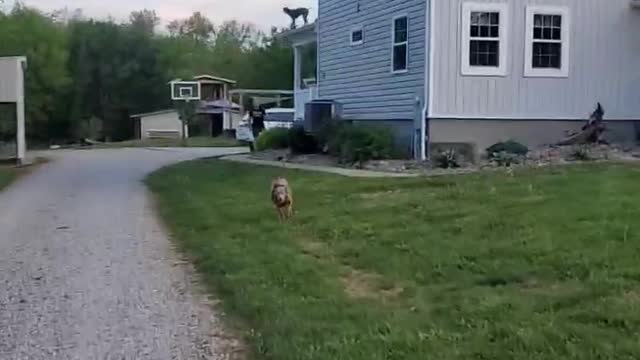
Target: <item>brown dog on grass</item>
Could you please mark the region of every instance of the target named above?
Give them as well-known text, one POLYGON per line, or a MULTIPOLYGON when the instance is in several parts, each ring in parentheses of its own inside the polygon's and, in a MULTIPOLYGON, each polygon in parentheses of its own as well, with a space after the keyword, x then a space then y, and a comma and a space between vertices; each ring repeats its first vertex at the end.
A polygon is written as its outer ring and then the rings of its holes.
POLYGON ((271 199, 277 211, 280 222, 289 219, 293 214, 293 197, 291 189, 287 180, 283 177, 279 177, 272 181, 271 190, 271 199))

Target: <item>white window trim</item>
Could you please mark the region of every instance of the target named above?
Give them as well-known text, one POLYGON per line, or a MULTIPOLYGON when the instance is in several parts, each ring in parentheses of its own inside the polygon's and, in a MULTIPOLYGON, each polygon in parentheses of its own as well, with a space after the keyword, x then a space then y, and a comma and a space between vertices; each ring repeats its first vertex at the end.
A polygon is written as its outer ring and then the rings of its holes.
POLYGON ((509 18, 508 3, 480 3, 466 2, 462 4, 462 23, 461 35, 462 39, 461 64, 461 71, 462 75, 471 76, 507 76, 507 67, 509 46, 508 39, 509 18), (470 23, 471 13, 476 11, 481 12, 500 12, 499 39, 499 67, 475 66, 471 66, 469 62, 471 36, 470 35, 470 23))
POLYGON ((410 30, 409 18, 408 14, 401 14, 393 17, 391 25, 391 74, 400 74, 409 72, 410 58, 409 44, 410 34, 409 28, 410 30), (407 39, 405 42, 395 43, 395 26, 396 20, 402 18, 407 18, 407 39), (395 46, 406 45, 406 68, 399 70, 394 70, 395 46))
POLYGON ((180 87, 179 90, 179 94, 181 98, 193 98, 193 88, 191 87, 180 87), (188 94, 185 94, 184 92, 185 90, 188 91, 188 94))
POLYGON ((556 77, 565 78, 569 77, 570 51, 570 38, 571 20, 568 7, 554 6, 527 6, 526 13, 525 57, 524 77, 556 77), (533 43, 534 15, 558 15, 562 16, 562 28, 561 32, 562 56, 560 69, 549 69, 533 68, 533 43))
POLYGON ((352 46, 356 46, 364 44, 365 39, 364 34, 364 30, 363 26, 357 26, 353 28, 352 28, 349 34, 350 40, 350 45, 352 46), (361 31, 362 33, 362 39, 359 41, 353 41, 353 34, 358 31, 361 31))

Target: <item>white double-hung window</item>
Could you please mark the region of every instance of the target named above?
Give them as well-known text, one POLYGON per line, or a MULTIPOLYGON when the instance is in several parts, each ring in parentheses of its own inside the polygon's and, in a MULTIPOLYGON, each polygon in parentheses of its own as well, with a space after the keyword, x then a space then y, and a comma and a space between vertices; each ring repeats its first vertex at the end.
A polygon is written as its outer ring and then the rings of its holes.
POLYGON ((490 76, 503 76, 507 75, 508 31, 508 5, 504 3, 462 3, 462 38, 461 71, 463 75, 490 76))
POLYGON ((525 67, 524 74, 528 77, 569 77, 570 22, 569 11, 567 7, 544 6, 528 6, 526 13, 525 67))

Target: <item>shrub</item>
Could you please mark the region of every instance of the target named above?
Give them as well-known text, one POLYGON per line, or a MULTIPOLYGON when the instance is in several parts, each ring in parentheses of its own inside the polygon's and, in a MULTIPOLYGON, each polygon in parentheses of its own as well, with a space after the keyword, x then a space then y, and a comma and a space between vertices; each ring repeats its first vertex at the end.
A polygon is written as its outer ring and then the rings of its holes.
POLYGON ((573 149, 571 155, 571 159, 575 160, 576 161, 590 161, 594 160, 594 159, 588 146, 578 146, 573 149))
POLYGON ((261 151, 273 149, 286 149, 289 145, 289 130, 285 128, 275 128, 263 131, 257 138, 255 143, 255 147, 257 151, 261 151))
POLYGON ((491 157, 491 161, 498 166, 503 167, 511 167, 512 165, 516 165, 522 163, 524 156, 519 155, 517 154, 509 153, 505 151, 500 151, 502 152, 493 153, 491 157))
POLYGON ((529 149, 524 145, 518 142, 513 140, 509 140, 509 141, 497 143, 487 148, 487 154, 489 159, 491 159, 498 154, 503 153, 520 156, 521 157, 525 156, 529 153, 529 149))
POLYGON ((292 152, 298 154, 311 154, 317 152, 319 147, 317 141, 315 137, 307 133, 302 126, 295 126, 289 130, 288 136, 288 140, 289 146, 292 152))
POLYGON ((362 163, 371 160, 387 159, 391 157, 393 152, 393 137, 389 129, 382 127, 366 126, 347 123, 341 123, 330 127, 330 133, 327 140, 327 146, 330 153, 338 158, 340 162, 347 163, 362 163))
POLYGON ((449 149, 439 153, 439 154, 435 156, 435 165, 439 168, 447 169, 456 168, 460 168, 461 166, 459 162, 459 157, 455 150, 449 149))

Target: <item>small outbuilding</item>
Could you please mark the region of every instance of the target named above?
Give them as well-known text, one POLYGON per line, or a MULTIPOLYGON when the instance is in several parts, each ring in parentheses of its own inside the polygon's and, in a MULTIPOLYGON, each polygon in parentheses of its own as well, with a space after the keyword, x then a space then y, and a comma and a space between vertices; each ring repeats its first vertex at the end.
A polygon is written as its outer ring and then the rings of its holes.
POLYGON ((184 131, 185 137, 189 137, 188 128, 183 126, 179 113, 173 109, 132 115, 130 116, 134 121, 134 134, 137 139, 177 138, 182 138, 184 131))

